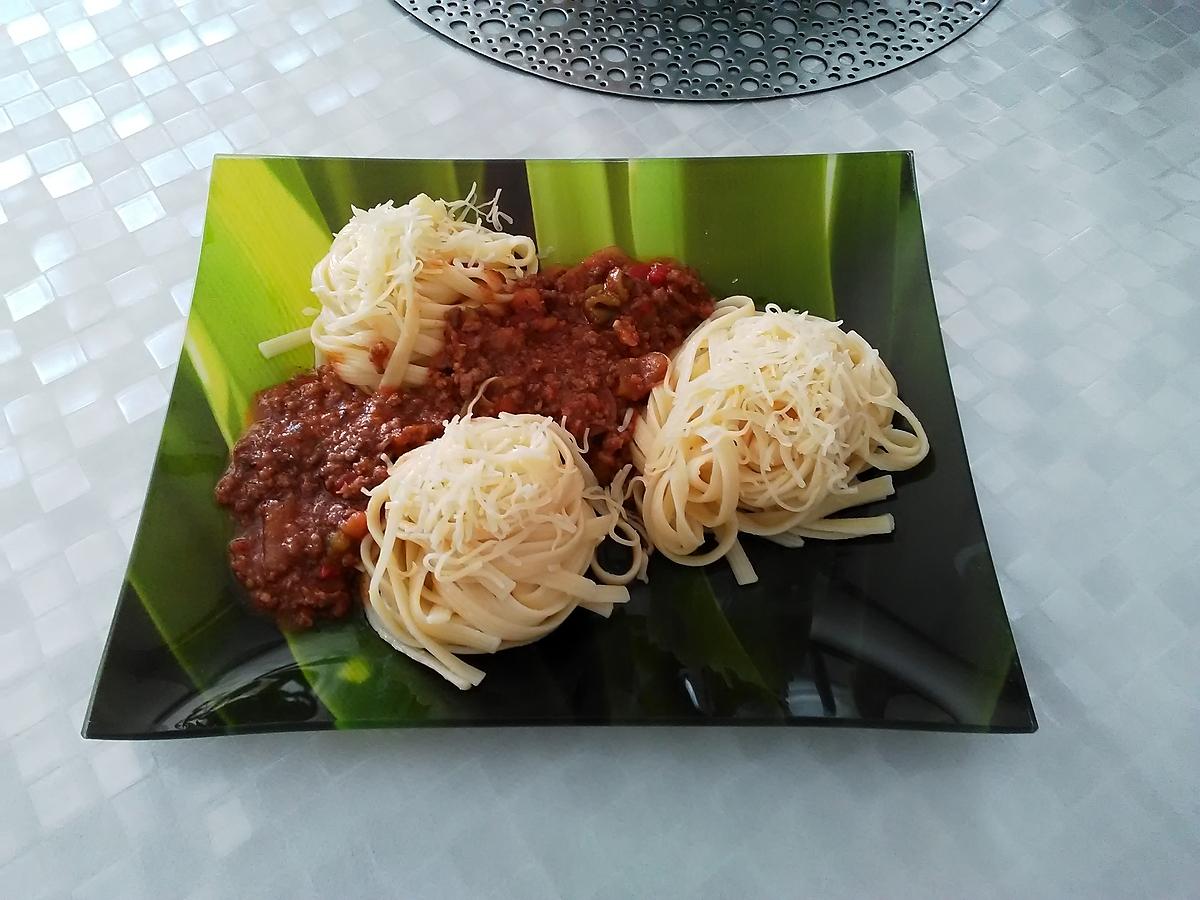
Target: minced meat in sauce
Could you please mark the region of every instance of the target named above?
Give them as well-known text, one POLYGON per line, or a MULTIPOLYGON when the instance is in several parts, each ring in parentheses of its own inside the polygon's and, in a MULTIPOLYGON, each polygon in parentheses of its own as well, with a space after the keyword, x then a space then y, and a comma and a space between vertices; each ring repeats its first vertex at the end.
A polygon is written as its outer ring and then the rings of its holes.
MULTIPOLYGON (((713 309, 713 300, 694 272, 671 260, 638 263, 611 247, 569 269, 548 269, 515 285, 511 302, 501 307, 461 308, 448 316, 443 350, 424 386, 368 394, 341 381, 329 366, 306 372, 257 396, 252 425, 235 446, 229 468, 217 486, 215 499, 232 512, 239 530, 230 545, 232 567, 257 609, 275 617, 282 627, 306 628, 325 618, 341 618, 353 608, 358 545, 366 530, 365 492, 386 478, 386 461, 441 435, 443 421, 463 410, 479 394, 473 414, 538 413, 560 421, 588 451, 587 457, 598 478, 607 483, 628 460, 633 428, 625 426, 627 411, 638 406, 665 375, 670 354, 713 309)), ((381 371, 391 347, 372 348, 372 358, 381 371)))
POLYGON ((342 381, 329 366, 299 375, 257 395, 253 423, 234 448, 230 466, 216 487, 216 500, 231 510, 239 529, 229 548, 233 571, 246 588, 255 607, 276 617, 281 626, 307 628, 319 619, 343 617, 353 606, 353 568, 366 527, 364 490, 380 483, 386 476, 385 454, 393 458, 442 434, 442 421, 458 412, 459 398, 432 386, 418 392, 386 392, 368 394, 342 381))

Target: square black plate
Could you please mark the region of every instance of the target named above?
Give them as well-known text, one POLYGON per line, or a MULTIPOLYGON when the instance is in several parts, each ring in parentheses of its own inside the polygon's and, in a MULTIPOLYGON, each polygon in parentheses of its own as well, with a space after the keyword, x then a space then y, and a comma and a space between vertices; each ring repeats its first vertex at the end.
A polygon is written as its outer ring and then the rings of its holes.
POLYGON ((932 296, 910 153, 762 158, 580 161, 449 161, 223 157, 214 166, 203 248, 186 340, 140 527, 85 726, 88 738, 164 737, 274 730, 429 725, 624 723, 850 725, 966 731, 1031 731, 1037 728, 978 512, 932 296), (464 693, 387 647, 358 614, 341 624, 289 635, 250 613, 224 556, 231 526, 210 498, 254 392, 311 365, 311 350, 263 361, 255 343, 303 324, 310 270, 355 206, 415 195, 463 196, 474 182, 485 196, 503 187, 502 206, 551 259, 568 263, 613 242, 642 258, 669 254, 696 268, 717 297, 737 293, 842 320, 878 348, 930 435, 932 454, 920 467, 897 477, 897 495, 879 505, 897 518, 894 535, 786 549, 750 538, 744 544, 762 580, 741 589, 725 564, 692 571, 656 559, 649 580, 609 621, 579 611, 545 641, 479 660, 488 674, 480 688, 464 693))

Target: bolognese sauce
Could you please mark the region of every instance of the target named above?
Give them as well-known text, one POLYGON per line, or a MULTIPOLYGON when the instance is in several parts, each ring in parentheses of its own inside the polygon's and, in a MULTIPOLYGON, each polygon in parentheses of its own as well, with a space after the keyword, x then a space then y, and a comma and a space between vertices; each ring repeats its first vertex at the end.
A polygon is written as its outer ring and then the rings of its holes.
MULTIPOLYGON (((257 396, 252 425, 234 447, 230 466, 216 488, 216 500, 231 511, 238 529, 230 545, 231 565, 257 609, 289 628, 307 628, 321 620, 344 617, 355 605, 353 583, 359 543, 366 529, 366 492, 385 479, 387 461, 442 434, 442 423, 474 401, 473 414, 537 413, 562 422, 581 445, 598 479, 606 483, 629 461, 633 413, 667 373, 668 356, 713 309, 713 299, 693 271, 672 260, 635 261, 611 247, 570 268, 549 269, 513 285, 511 302, 497 307, 457 308, 447 318, 444 347, 422 386, 368 394, 341 381, 329 366, 306 372, 257 396)), ((371 358, 386 362, 391 348, 383 345, 371 358)))
POLYGON ((380 483, 386 475, 385 455, 393 458, 442 434, 442 422, 459 410, 458 396, 431 387, 418 392, 366 393, 340 380, 329 366, 297 376, 258 395, 253 412, 254 422, 234 447, 230 465, 215 489, 216 501, 231 511, 238 530, 229 547, 231 566, 258 610, 274 616, 283 627, 307 628, 320 619, 343 617, 353 606, 352 576, 360 540, 366 533, 364 490, 380 483))
POLYGON ((443 351, 445 367, 433 380, 450 382, 468 401, 482 386, 483 392, 473 411, 482 416, 503 412, 536 413, 561 421, 580 443, 599 481, 608 482, 628 460, 632 432, 625 412, 640 403, 666 374, 669 356, 697 324, 712 312, 713 300, 693 271, 672 262, 635 263, 615 248, 596 253, 573 268, 546 271, 517 285, 510 303, 498 308, 460 308, 451 315, 443 351))

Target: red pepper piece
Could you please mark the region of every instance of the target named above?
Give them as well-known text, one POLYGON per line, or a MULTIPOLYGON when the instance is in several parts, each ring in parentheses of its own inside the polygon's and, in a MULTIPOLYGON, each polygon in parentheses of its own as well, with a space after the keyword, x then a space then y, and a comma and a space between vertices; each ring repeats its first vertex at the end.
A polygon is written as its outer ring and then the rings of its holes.
POLYGON ((660 286, 666 283, 671 270, 668 265, 661 263, 654 263, 650 265, 647 276, 647 280, 653 285, 660 286))
POLYGON ((341 531, 348 537, 354 540, 361 540, 366 534, 368 529, 368 525, 365 513, 361 511, 354 511, 341 526, 341 531))

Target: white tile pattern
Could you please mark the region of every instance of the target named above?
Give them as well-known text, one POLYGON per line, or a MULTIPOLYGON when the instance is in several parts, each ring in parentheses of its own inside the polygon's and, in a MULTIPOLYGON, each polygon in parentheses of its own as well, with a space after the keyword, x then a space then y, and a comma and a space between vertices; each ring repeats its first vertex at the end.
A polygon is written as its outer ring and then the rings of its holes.
POLYGON ((574 91, 492 65, 431 35, 385 0, 0 0, 0 810, 0 898, 293 897, 416 895, 522 897, 1186 897, 1200 887, 1200 528, 1200 448, 1188 436, 1200 417, 1200 102, 1200 9, 1191 0, 1007 0, 963 40, 902 72, 819 96, 746 105, 667 106, 574 91), (214 152, 420 156, 555 156, 777 153, 895 147, 915 148, 940 313, 985 520, 1043 730, 1029 738, 834 731, 524 730, 300 734, 155 744, 84 743, 77 735, 161 427, 199 247, 208 168, 214 152))

